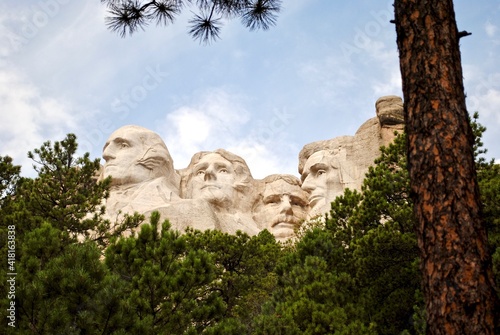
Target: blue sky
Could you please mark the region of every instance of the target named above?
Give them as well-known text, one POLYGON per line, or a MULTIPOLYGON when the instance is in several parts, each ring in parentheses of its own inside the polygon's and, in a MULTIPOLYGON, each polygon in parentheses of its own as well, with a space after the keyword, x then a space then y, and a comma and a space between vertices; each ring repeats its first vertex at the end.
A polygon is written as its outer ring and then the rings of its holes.
MULTIPOLYGON (((159 133, 169 148, 176 168, 185 168, 195 152, 223 148, 243 156, 256 179, 274 173, 288 173, 297 175, 298 153, 305 144, 342 135, 352 135, 363 122, 375 115, 375 102, 381 95, 402 95, 394 25, 388 22, 392 17, 392 1, 284 0, 277 26, 267 31, 249 32, 236 20, 225 24, 219 41, 208 46, 200 45, 187 34, 189 10, 168 27, 151 26, 127 38, 121 38, 107 29, 104 23, 106 9, 99 1, 63 0, 3 0, 0 5, 0 155, 11 155, 17 164, 23 165, 23 174, 31 175, 31 163, 25 154, 48 140, 61 140, 69 132, 77 134, 82 152, 89 152, 92 158, 101 157, 104 142, 111 132, 124 125, 137 124, 159 133)), ((468 30, 473 34, 461 40, 464 81, 469 111, 480 111, 480 123, 488 128, 484 138, 489 158, 500 158, 500 0, 463 1, 454 1, 459 30, 468 30)))

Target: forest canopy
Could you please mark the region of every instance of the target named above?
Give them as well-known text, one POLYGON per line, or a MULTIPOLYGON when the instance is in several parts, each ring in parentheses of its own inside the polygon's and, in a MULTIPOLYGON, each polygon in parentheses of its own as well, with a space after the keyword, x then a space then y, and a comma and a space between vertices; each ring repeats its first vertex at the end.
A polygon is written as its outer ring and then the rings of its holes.
MULTIPOLYGON (((77 136, 70 134, 56 143, 47 142, 28 154, 35 164, 38 177, 25 178, 9 156, 0 156, 0 239, 6 241, 15 233, 15 249, 8 249, 11 244, 2 243, 2 254, 12 256, 1 274, 1 304, 4 311, 15 303, 14 319, 5 318, 0 327, 5 335, 14 329, 10 320, 14 320, 15 334, 381 334, 424 334, 426 328, 413 205, 410 197, 404 134, 400 134, 392 145, 381 148, 380 156, 367 174, 361 192, 348 190, 334 201, 324 222, 305 223, 295 242, 279 244, 267 230, 251 237, 243 233, 232 235, 212 230, 179 232, 172 229, 168 221, 155 213, 147 220, 141 215, 130 216, 120 222, 111 222, 102 218, 105 208, 100 204, 109 194, 110 179, 97 183, 95 175, 99 168, 99 159, 91 160, 87 154, 77 158, 77 136), (121 237, 123 232, 137 230, 128 237, 121 237), (14 293, 9 280, 15 279, 14 293)), ((471 123, 475 136, 475 155, 483 209, 483 219, 487 225, 496 281, 500 285, 500 166, 481 157, 485 152, 481 140, 485 128, 477 122, 477 113, 471 123)))

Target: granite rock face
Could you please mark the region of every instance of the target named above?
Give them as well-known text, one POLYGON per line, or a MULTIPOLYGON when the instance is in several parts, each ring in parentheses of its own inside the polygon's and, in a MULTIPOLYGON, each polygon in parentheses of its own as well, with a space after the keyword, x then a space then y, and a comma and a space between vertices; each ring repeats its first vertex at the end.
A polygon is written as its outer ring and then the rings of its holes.
POLYGON ((397 96, 385 96, 378 99, 376 103, 376 113, 381 125, 384 126, 390 126, 399 125, 404 123, 403 108, 403 102, 401 98, 397 96))
POLYGON ((394 140, 396 130, 400 133, 404 132, 403 105, 401 98, 393 96, 379 98, 376 103, 377 117, 371 118, 361 125, 354 136, 343 136, 311 143, 305 145, 299 154, 299 165, 298 170, 301 176, 302 188, 310 193, 310 205, 311 209, 308 216, 310 218, 329 212, 331 202, 347 188, 360 190, 365 175, 368 171, 369 166, 373 165, 374 161, 379 155, 381 146, 386 146, 394 140))
POLYGON ((305 145, 299 154, 298 168, 300 177, 280 174, 271 175, 261 180, 254 179, 244 159, 223 149, 196 153, 187 168, 176 170, 166 145, 157 133, 138 126, 124 126, 111 134, 103 149, 104 164, 100 178, 112 177, 110 196, 106 201, 107 217, 112 220, 119 220, 126 214, 137 212, 147 216, 154 211, 159 211, 163 219, 169 218, 173 228, 182 231, 189 227, 202 230, 215 229, 234 234, 238 229, 253 236, 265 228, 271 231, 277 239, 282 241, 292 238, 303 221, 323 215, 329 211, 330 203, 347 188, 360 190, 365 173, 379 155, 380 146, 389 144, 395 138, 394 131, 402 132, 404 128, 402 99, 396 96, 385 96, 376 101, 376 117, 365 121, 353 136, 342 136, 331 139, 318 141, 305 145))

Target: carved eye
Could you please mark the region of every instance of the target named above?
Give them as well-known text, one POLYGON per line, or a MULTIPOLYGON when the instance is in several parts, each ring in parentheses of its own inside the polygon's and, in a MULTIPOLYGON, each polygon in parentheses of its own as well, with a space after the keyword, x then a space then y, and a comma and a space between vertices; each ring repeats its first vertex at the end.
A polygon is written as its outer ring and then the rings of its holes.
POLYGON ((265 204, 279 204, 281 201, 281 197, 277 196, 272 196, 265 199, 265 204))
POLYGON ((318 176, 325 174, 327 172, 324 170, 318 170, 317 173, 318 176))
POLYGON ((198 170, 196 174, 199 175, 204 175, 205 173, 205 171, 203 170, 199 170, 199 172, 198 170))
POLYGON ((221 173, 229 173, 229 172, 226 168, 222 168, 218 171, 221 173))
POLYGON ((294 198, 293 200, 292 198, 291 205, 293 206, 297 206, 302 207, 306 206, 306 204, 302 199, 298 198, 294 198))
POLYGON ((121 142, 120 144, 120 148, 125 148, 130 147, 128 143, 124 142, 121 142))

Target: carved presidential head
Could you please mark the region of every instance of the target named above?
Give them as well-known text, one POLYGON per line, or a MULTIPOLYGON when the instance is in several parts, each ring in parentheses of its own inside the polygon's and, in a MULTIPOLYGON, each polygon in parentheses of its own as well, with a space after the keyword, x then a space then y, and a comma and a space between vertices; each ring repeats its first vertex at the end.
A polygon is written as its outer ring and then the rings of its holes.
POLYGON ((309 208, 308 203, 308 193, 302 189, 300 180, 295 176, 284 174, 274 174, 262 179, 260 185, 259 196, 253 208, 254 220, 259 223, 261 229, 267 229, 279 240, 285 240, 295 235, 295 230, 299 228, 302 222, 306 219, 309 208))
POLYGON ((179 179, 174 169, 172 159, 168 150, 165 144, 159 135, 148 129, 138 126, 132 125, 128 125, 120 128, 111 134, 104 146, 103 151, 103 157, 105 161, 103 169, 103 177, 112 176, 112 185, 122 185, 135 184, 162 177, 164 177, 171 181, 171 185, 178 185, 179 179))
POLYGON ((245 206, 242 202, 247 195, 253 180, 251 173, 246 163, 241 157, 222 149, 218 149, 211 152, 199 152, 193 156, 189 165, 184 171, 181 186, 182 198, 199 199, 204 199, 213 204, 220 207, 235 206, 245 206))
POLYGON ((344 191, 344 184, 341 165, 339 158, 340 148, 333 148, 328 141, 320 141, 306 145, 299 155, 299 172, 301 176, 303 190, 309 193, 309 205, 311 208, 311 215, 323 214, 329 211, 331 202, 344 191))

